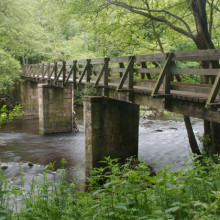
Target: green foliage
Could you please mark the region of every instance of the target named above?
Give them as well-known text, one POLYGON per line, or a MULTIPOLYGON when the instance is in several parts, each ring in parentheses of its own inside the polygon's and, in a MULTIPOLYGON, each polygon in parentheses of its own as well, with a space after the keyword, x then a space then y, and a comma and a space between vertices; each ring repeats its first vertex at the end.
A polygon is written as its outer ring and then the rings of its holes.
POLYGON ((0 216, 9 219, 95 219, 184 219, 211 219, 216 220, 220 218, 220 171, 220 163, 214 163, 209 159, 204 159, 203 163, 195 162, 194 166, 190 166, 183 170, 172 171, 168 168, 164 167, 156 176, 151 176, 151 170, 147 164, 130 159, 126 164, 120 165, 116 159, 105 158, 106 167, 94 169, 93 174, 89 181, 89 191, 82 191, 77 188, 78 182, 71 183, 65 182, 66 172, 64 168, 57 171, 60 177, 57 181, 47 179, 47 172, 44 173, 44 177, 42 183, 37 183, 36 179, 33 179, 28 193, 21 188, 14 189, 7 179, 1 173, 0 182, 0 198, 1 212, 0 216), (21 202, 15 199, 16 205, 21 208, 15 212, 12 205, 9 201, 12 195, 16 198, 22 198, 21 202))
POLYGON ((4 95, 8 95, 9 94, 9 90, 14 83, 15 81, 19 80, 21 71, 21 67, 18 61, 15 59, 9 54, 1 49, 0 50, 0 90, 0 94, 4 95))
POLYGON ((77 105, 83 105, 83 96, 95 96, 97 95, 97 91, 92 84, 88 83, 85 84, 85 89, 82 91, 76 90, 75 93, 75 97, 74 104, 77 105))
POLYGON ((24 114, 24 110, 23 112, 21 105, 17 105, 13 107, 15 108, 9 109, 8 109, 6 105, 3 105, 0 109, 0 127, 1 125, 1 124, 5 122, 9 122, 16 118, 22 118, 24 114))

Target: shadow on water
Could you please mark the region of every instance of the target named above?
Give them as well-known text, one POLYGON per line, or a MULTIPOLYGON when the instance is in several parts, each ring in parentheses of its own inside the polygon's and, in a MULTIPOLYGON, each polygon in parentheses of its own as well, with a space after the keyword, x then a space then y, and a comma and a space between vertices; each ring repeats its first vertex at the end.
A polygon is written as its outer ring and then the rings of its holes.
MULTIPOLYGON (((84 178, 84 131, 82 115, 82 111, 77 113, 79 132, 64 133, 48 135, 44 136, 38 135, 38 120, 15 121, 3 126, 0 135, 1 144, 0 147, 0 154, 1 162, 8 163, 8 169, 5 171, 8 176, 12 177, 19 174, 18 165, 20 162, 26 174, 26 179, 30 179, 35 175, 46 169, 47 164, 55 162, 55 170, 61 167, 60 159, 65 158, 67 161, 66 167, 70 178, 75 174, 80 176, 80 180, 84 178), (34 167, 28 167, 27 162, 33 163, 34 167)), ((152 165, 157 170, 166 165, 172 164, 176 168, 183 167, 185 160, 189 159, 190 150, 188 145, 188 141, 184 123, 181 117, 166 117, 162 116, 157 118, 147 119, 140 119, 139 134, 139 158, 152 165)), ((194 119, 193 123, 194 129, 197 134, 201 134, 202 126, 202 121, 194 119)))

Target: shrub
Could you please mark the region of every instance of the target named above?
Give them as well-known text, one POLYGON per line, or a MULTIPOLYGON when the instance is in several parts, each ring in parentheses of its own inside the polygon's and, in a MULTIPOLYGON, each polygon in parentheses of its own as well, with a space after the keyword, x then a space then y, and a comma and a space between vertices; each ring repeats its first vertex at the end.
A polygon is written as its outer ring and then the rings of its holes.
POLYGON ((10 87, 14 85, 15 81, 19 80, 20 78, 21 70, 21 66, 17 60, 15 59, 9 54, 1 49, 0 50, 0 61, 1 59, 0 66, 0 94, 3 95, 9 95, 9 91, 10 87))

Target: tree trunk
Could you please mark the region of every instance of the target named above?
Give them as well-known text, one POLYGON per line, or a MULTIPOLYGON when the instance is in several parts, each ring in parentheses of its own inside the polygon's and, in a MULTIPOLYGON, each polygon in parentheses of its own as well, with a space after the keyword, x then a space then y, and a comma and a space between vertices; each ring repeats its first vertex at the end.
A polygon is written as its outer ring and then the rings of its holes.
MULTIPOLYGON (((206 6, 207 0, 191 0, 191 8, 193 12, 197 30, 197 34, 194 39, 194 41, 198 49, 213 49, 215 48, 213 43, 211 39, 211 36, 208 29, 208 25, 206 11, 206 6)), ((204 121, 204 150, 207 152, 211 150, 212 153, 220 153, 220 124, 212 122, 204 121)), ((209 77, 202 78, 202 82, 211 83, 213 83, 214 79, 209 77)), ((201 62, 200 67, 203 68, 208 68, 210 67, 210 63, 206 62, 201 62)), ((212 61, 211 66, 212 64, 212 68, 219 68, 219 62, 217 61, 212 61)))
POLYGON ((193 153, 199 155, 201 155, 201 153, 196 140, 193 130, 191 123, 190 118, 189 116, 185 116, 184 114, 184 120, 187 132, 190 145, 192 152, 193 153))

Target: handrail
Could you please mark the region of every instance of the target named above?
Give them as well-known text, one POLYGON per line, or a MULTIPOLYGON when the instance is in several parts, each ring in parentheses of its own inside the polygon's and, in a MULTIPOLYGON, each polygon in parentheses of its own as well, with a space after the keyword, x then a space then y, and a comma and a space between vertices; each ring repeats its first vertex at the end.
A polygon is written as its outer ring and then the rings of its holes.
POLYGON ((23 76, 32 80, 45 81, 54 85, 62 84, 63 87, 69 83, 74 84, 74 88, 83 83, 89 82, 93 83, 95 87, 102 87, 107 88, 114 87, 119 92, 134 92, 134 90, 143 89, 149 90, 152 97, 167 97, 176 91, 180 94, 186 92, 191 92, 192 94, 201 94, 202 98, 206 100, 206 107, 220 104, 216 102, 220 85, 220 68, 214 69, 205 69, 199 68, 200 62, 205 61, 211 63, 216 62, 219 66, 220 54, 220 49, 213 50, 201 50, 186 52, 180 52, 153 54, 130 56, 121 57, 99 58, 85 59, 70 61, 24 65, 23 70, 23 76), (207 84, 184 83, 181 79, 182 76, 189 76, 191 75, 215 77, 216 79, 213 85, 207 84), (191 67, 185 65, 186 62, 190 62, 191 67), (182 62, 182 66, 178 65, 182 62))

